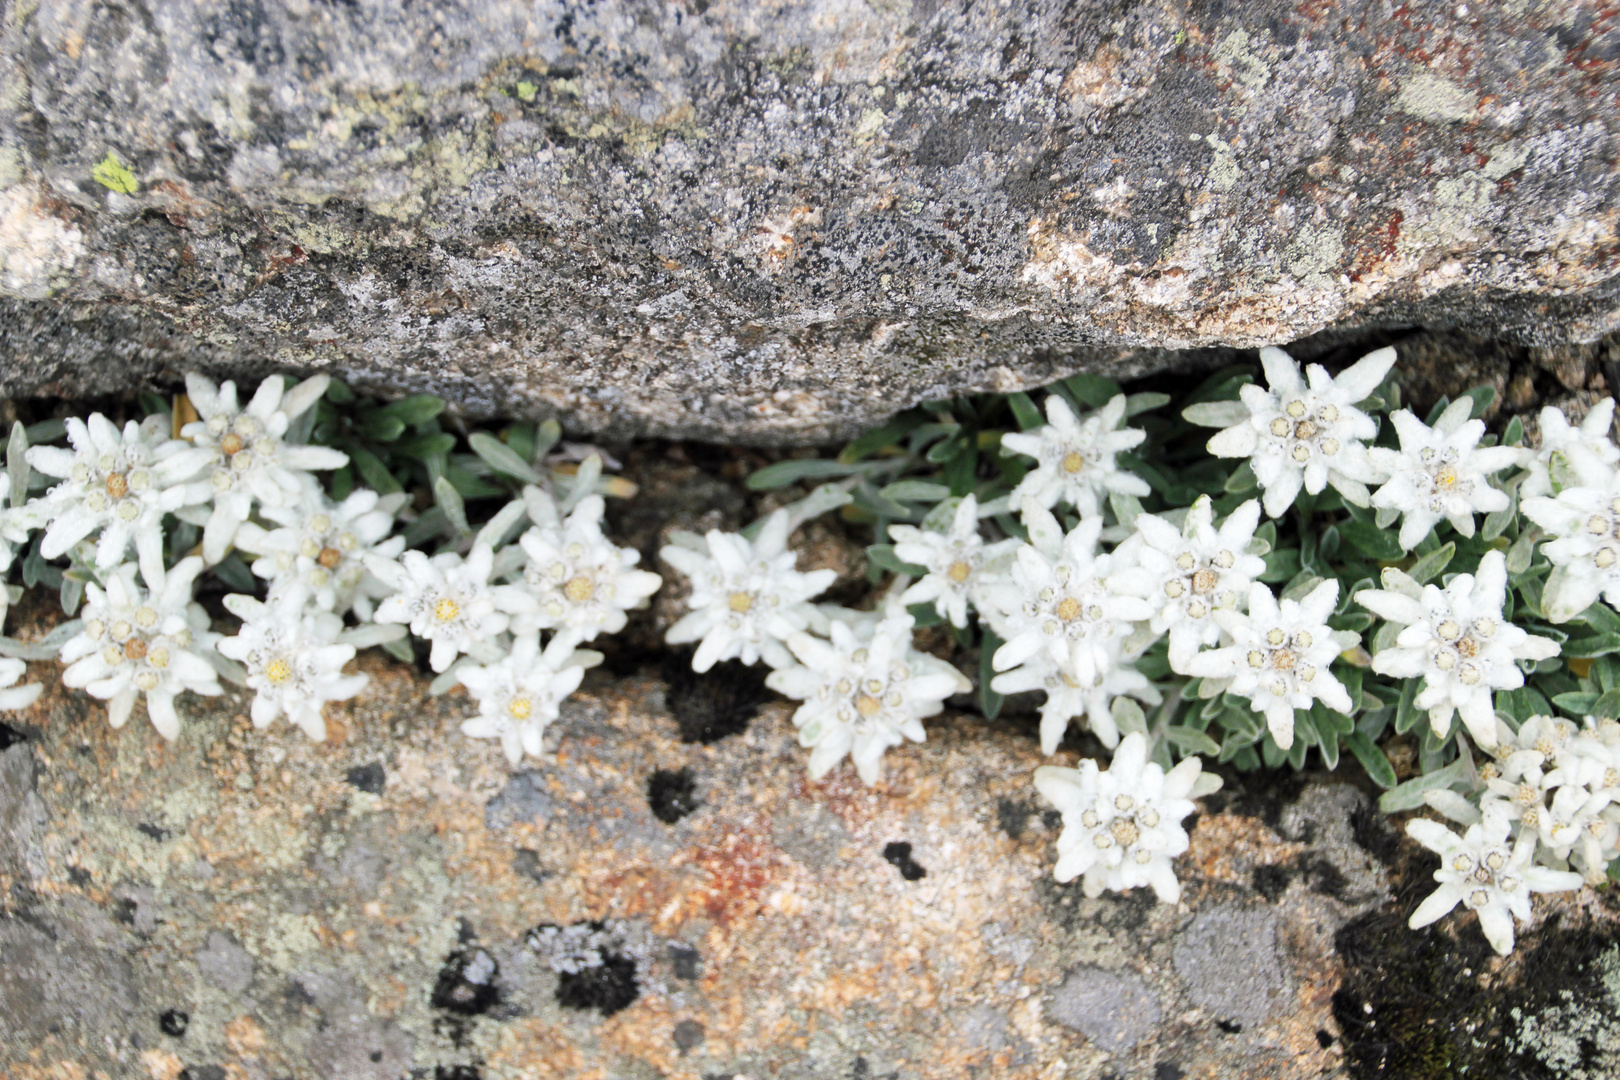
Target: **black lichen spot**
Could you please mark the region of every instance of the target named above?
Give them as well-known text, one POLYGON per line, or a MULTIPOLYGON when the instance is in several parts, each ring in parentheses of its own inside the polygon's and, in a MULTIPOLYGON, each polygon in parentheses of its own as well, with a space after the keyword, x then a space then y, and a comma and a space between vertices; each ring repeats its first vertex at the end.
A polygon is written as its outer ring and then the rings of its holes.
POLYGON ((1284 894, 1291 879, 1291 875, 1287 867, 1275 865, 1263 865, 1255 868, 1253 875, 1254 889, 1268 901, 1274 903, 1284 894))
POLYGON ((168 831, 158 826, 148 823, 141 823, 136 826, 139 831, 155 841, 162 842, 166 840, 170 835, 168 831))
POLYGON ((605 1018, 627 1007, 637 999, 639 992, 635 961, 612 951, 600 951, 601 964, 576 971, 560 973, 555 997, 560 1006, 577 1010, 598 1009, 605 1018))
POLYGON ((1334 1045, 1335 1040, 1332 1035, 1322 1029, 1318 1029, 1315 1034, 1318 1043, 1321 1048, 1326 1049, 1334 1045))
POLYGON ((770 693, 764 685, 764 676, 754 667, 731 661, 717 664, 706 673, 698 674, 691 670, 689 653, 683 651, 671 655, 664 666, 663 675, 666 685, 665 698, 668 709, 676 721, 682 742, 708 744, 744 731, 770 693))
POLYGON ((516 874, 528 877, 537 882, 544 882, 553 875, 541 866, 537 852, 527 849, 520 849, 514 856, 512 863, 512 868, 516 874))
POLYGON ((75 866, 69 866, 66 871, 71 884, 81 888, 91 883, 93 879, 91 872, 81 867, 75 866))
POLYGON ((166 1035, 177 1038, 185 1036, 189 1021, 189 1016, 187 1012, 174 1009, 170 1009, 163 1012, 159 1018, 160 1028, 166 1035))
POLYGON ((222 1065, 202 1065, 189 1067, 181 1070, 175 1080, 226 1080, 226 1074, 222 1065))
POLYGON ((694 793, 694 782, 690 769, 684 767, 678 770, 658 769, 648 779, 648 802, 652 812, 657 819, 667 824, 673 824, 697 809, 700 804, 694 793))
POLYGON ((1352 836, 1355 842, 1385 866, 1394 866, 1400 849, 1400 836, 1390 824, 1387 816, 1377 811, 1374 802, 1368 801, 1361 804, 1351 811, 1350 821, 1352 836))
POLYGON ((380 1062, 384 1053, 380 1050, 376 1050, 371 1052, 368 1056, 372 1062, 380 1062))
POLYGON ((0 753, 13 745, 26 741, 26 736, 19 730, 0 721, 0 753))
POLYGON ((1003 797, 997 801, 997 819, 999 827, 1014 841, 1021 839, 1032 810, 1028 803, 1003 797))
POLYGON ((1311 859, 1301 858, 1297 863, 1297 868, 1308 883, 1311 890, 1316 893, 1333 897, 1347 903, 1357 903, 1369 898, 1350 894, 1349 881, 1339 869, 1325 859, 1319 858, 1311 859))
POLYGON ((1217 1028, 1226 1034, 1236 1034, 1241 1033, 1243 1029, 1243 1025, 1239 1022, 1228 1020, 1217 1020, 1216 1023, 1217 1028))
POLYGON ((441 1065, 435 1067, 434 1074, 434 1080, 482 1080, 482 1074, 479 1066, 463 1064, 449 1066, 441 1065))
POLYGON ((457 951, 449 956, 439 974, 430 1000, 434 1007, 460 1016, 469 1017, 483 1015, 499 1001, 499 992, 496 982, 499 967, 493 957, 484 949, 474 948, 457 951))
POLYGON ((118 901, 113 913, 114 920, 127 925, 134 925, 138 907, 137 902, 131 898, 123 898, 118 901))
POLYGON ((688 1019, 675 1024, 672 1035, 674 1042, 682 1053, 686 1052, 701 1044, 706 1037, 703 1025, 695 1020, 688 1019))
POLYGON ((1044 827, 1049 831, 1056 832, 1061 828, 1062 822, 1062 817, 1061 812, 1054 810, 1048 810, 1043 812, 1041 816, 1044 827))
POLYGON ((386 782, 386 773, 383 765, 376 761, 349 769, 346 774, 346 782, 361 791, 376 795, 382 795, 386 782))
POLYGON ((1169 1062, 1160 1062, 1155 1066, 1154 1080, 1183 1080, 1185 1074, 1183 1069, 1177 1064, 1169 1062))
POLYGON ((685 980, 695 980, 701 977, 702 967, 702 958, 697 949, 682 945, 670 945, 669 953, 676 977, 685 980))
POLYGON ((926 870, 912 858, 912 846, 909 842, 898 841, 888 843, 883 850, 883 857, 898 869, 903 879, 907 881, 916 881, 926 876, 926 870))

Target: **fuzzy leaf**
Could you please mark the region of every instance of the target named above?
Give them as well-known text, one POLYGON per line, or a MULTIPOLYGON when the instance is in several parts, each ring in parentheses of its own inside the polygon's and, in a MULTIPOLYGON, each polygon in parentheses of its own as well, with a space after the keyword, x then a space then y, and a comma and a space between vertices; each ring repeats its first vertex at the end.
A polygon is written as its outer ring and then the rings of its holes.
POLYGON ((467 520, 463 498, 456 488, 447 477, 438 477, 433 486, 437 506, 443 513, 446 520, 463 536, 470 535, 472 531, 467 520))
POLYGON ((1007 395, 1007 402, 1021 431, 1027 431, 1043 426, 1045 422, 1038 408, 1028 394, 1021 392, 1015 392, 1007 395))
POLYGON ((379 410, 380 413, 407 426, 415 426, 437 417, 445 408, 444 400, 434 395, 418 393, 390 403, 379 410))
POLYGON ((1339 523, 1338 527, 1340 535, 1351 547, 1376 560, 1398 560, 1404 556, 1395 534, 1386 529, 1380 529, 1372 525, 1352 520, 1339 523))
POLYGON ((527 483, 538 484, 542 482, 540 474, 512 449, 487 432, 475 432, 468 437, 469 447, 496 471, 527 483))
POLYGON ((1385 752, 1365 735, 1356 731, 1344 739, 1344 743, 1350 750, 1376 785, 1387 790, 1395 787, 1397 783, 1397 775, 1385 752))
POLYGON ((1439 575, 1451 561, 1456 552, 1456 543, 1453 541, 1434 551, 1421 557, 1407 572, 1408 576, 1420 585, 1428 582, 1439 575))
POLYGON ((755 471, 747 477, 746 485, 751 490, 760 491, 781 488, 805 479, 815 479, 837 476, 846 476, 858 471, 857 467, 839 462, 820 459, 794 459, 777 462, 755 471))

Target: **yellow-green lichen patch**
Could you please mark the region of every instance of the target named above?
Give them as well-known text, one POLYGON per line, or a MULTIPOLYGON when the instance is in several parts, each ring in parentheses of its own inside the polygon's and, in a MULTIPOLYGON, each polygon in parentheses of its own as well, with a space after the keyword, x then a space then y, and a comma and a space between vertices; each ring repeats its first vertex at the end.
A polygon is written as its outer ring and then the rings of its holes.
POLYGON ((109 152, 93 169, 91 175, 93 180, 112 191, 122 194, 133 195, 139 190, 139 184, 133 172, 119 160, 115 153, 109 152))

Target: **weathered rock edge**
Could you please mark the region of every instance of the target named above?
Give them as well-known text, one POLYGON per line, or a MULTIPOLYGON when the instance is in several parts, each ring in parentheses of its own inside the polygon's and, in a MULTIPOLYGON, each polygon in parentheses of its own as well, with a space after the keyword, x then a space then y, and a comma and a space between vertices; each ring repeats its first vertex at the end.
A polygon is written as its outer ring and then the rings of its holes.
POLYGON ((1398 9, 1378 3, 1030 3, 993 9, 958 3, 602 3, 580 8, 504 1, 365 4, 192 0, 126 8, 67 0, 10 12, 0 27, 0 392, 93 395, 188 365, 220 373, 328 370, 374 388, 434 390, 474 413, 559 414, 576 428, 752 441, 808 441, 848 433, 918 399, 1034 384, 1082 367, 1127 376, 1193 362, 1182 350, 1288 342, 1323 330, 1418 324, 1458 327, 1533 345, 1592 340, 1620 326, 1617 244, 1620 23, 1558 0, 1398 9))

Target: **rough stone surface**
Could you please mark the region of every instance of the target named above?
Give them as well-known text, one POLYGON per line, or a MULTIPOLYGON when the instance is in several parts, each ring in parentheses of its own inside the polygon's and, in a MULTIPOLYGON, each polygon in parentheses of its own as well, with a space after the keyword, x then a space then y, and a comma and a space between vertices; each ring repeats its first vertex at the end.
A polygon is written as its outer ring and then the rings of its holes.
POLYGON ((1125 374, 1207 361, 1183 350, 1289 342, 1328 328, 1453 325, 1539 347, 1594 339, 1616 328, 1620 24, 1601 5, 1554 0, 1445 4, 1036 0, 998 7, 952 1, 648 2, 193 0, 131 6, 63 0, 6 9, 0 39, 0 388, 6 393, 100 393, 192 366, 233 373, 328 370, 374 387, 439 391, 473 412, 558 413, 576 428, 794 442, 848 432, 908 403, 974 388, 1014 388, 1084 367, 1125 374))

